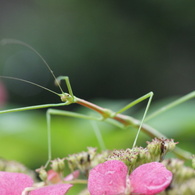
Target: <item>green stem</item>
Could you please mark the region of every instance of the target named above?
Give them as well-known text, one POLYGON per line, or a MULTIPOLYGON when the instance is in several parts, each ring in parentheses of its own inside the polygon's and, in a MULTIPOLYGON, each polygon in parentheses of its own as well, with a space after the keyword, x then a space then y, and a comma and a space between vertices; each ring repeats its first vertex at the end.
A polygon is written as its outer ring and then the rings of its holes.
POLYGON ((76 180, 66 181, 63 183, 76 184, 87 184, 89 182, 87 180, 75 179, 76 180))

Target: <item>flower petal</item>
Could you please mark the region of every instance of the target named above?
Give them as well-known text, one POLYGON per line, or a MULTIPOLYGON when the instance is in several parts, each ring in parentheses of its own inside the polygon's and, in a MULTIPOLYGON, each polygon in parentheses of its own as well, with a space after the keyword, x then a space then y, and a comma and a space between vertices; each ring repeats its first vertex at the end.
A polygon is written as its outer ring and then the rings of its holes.
POLYGON ((0 172, 0 194, 3 195, 21 195, 22 191, 27 187, 31 187, 33 183, 33 182, 32 178, 27 175, 22 173, 8 172, 0 172))
POLYGON ((56 185, 52 185, 41 187, 30 192, 30 195, 55 195, 53 194, 58 195, 63 195, 68 192, 68 191, 72 185, 70 184, 54 184, 56 185))
POLYGON ((68 175, 63 179, 66 181, 70 181, 79 177, 80 173, 79 170, 75 170, 75 171, 68 175))
POLYGON ((150 163, 144 164, 140 166, 133 171, 130 176, 130 180, 131 186, 133 189, 132 193, 152 195, 160 192, 164 190, 168 187, 171 182, 172 178, 172 173, 168 170, 166 168, 163 164, 156 162, 152 162, 150 163))
POLYGON ((51 169, 51 171, 50 169, 47 173, 48 177, 47 176, 48 181, 49 181, 53 184, 59 183, 61 181, 61 177, 60 177, 59 173, 58 173, 55 171, 51 169))
POLYGON ((88 184, 88 189, 90 193, 90 195, 113 195, 124 194, 126 187, 126 182, 128 171, 127 167, 123 162, 116 160, 110 160, 98 165, 90 171, 89 175, 88 184))

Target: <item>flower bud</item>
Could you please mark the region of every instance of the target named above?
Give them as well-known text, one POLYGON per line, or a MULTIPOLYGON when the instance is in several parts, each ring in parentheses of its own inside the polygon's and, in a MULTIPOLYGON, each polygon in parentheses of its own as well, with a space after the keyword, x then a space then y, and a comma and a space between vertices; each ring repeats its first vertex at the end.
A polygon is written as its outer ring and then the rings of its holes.
POLYGON ((88 147, 88 151, 86 153, 85 151, 75 154, 70 155, 65 159, 68 161, 68 165, 72 172, 77 169, 79 169, 79 170, 87 175, 88 175, 88 172, 91 168, 91 164, 96 155, 96 148, 88 147))
POLYGON ((64 157, 63 159, 58 158, 56 159, 51 161, 51 168, 55 171, 59 173, 63 172, 65 168, 65 166, 64 159, 65 161, 64 157))
POLYGON ((150 154, 153 159, 153 160, 160 161, 158 160, 162 161, 163 158, 168 151, 172 151, 175 147, 175 146, 177 143, 172 139, 167 139, 161 138, 163 139, 155 138, 151 141, 153 142, 147 142, 147 148, 150 154))
POLYGON ((47 182, 47 176, 48 176, 47 172, 44 167, 40 167, 42 168, 36 169, 36 171, 39 175, 40 179, 45 182, 46 180, 47 182))

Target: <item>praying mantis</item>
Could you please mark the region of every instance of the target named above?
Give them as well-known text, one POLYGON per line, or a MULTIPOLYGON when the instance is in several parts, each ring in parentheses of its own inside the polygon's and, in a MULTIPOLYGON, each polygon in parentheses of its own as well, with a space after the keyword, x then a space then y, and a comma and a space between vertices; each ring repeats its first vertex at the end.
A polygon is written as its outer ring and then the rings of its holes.
MULTIPOLYGON (((135 100, 116 112, 106 108, 101 107, 97 105, 83 99, 76 97, 73 92, 70 82, 69 77, 63 76, 56 77, 51 69, 45 60, 34 48, 27 44, 21 41, 10 39, 5 39, 0 42, 4 45, 7 44, 19 44, 24 46, 28 48, 37 54, 43 62, 50 72, 53 77, 56 84, 62 93, 58 93, 33 82, 26 80, 18 78, 6 76, 0 76, 0 78, 5 79, 9 79, 16 80, 30 84, 44 89, 56 95, 61 99, 61 103, 30 106, 19 108, 5 110, 1 110, 0 114, 23 111, 39 109, 48 108, 46 115, 47 122, 48 148, 48 162, 52 159, 51 140, 51 116, 54 115, 68 116, 73 117, 95 121, 105 121, 122 129, 127 127, 132 126, 138 129, 132 148, 136 146, 137 141, 140 131, 142 131, 152 137, 165 138, 167 137, 162 134, 154 128, 146 124, 147 121, 152 118, 178 105, 195 97, 195 91, 192 92, 169 104, 163 107, 152 114, 148 116, 147 115, 148 110, 152 100, 153 92, 148 93, 135 100), (55 107, 64 106, 70 105, 71 104, 78 104, 82 106, 86 107, 94 111, 99 114, 99 117, 92 116, 68 111, 54 109, 55 107), (130 116, 124 115, 123 112, 129 109, 144 100, 148 100, 147 105, 141 120, 138 120, 130 116), (64 92, 61 86, 61 81, 65 81, 68 91, 69 92, 64 92)), ((192 155, 188 152, 176 147, 174 153, 180 157, 185 159, 189 159, 192 155)))

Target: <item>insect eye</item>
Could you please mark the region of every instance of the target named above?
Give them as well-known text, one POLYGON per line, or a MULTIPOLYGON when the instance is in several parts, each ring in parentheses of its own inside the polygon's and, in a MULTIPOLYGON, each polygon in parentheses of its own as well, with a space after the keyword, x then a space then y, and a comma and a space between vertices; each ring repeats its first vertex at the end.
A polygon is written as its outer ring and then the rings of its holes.
POLYGON ((61 95, 63 96, 60 96, 62 102, 66 102, 67 100, 67 96, 65 95, 61 95))

